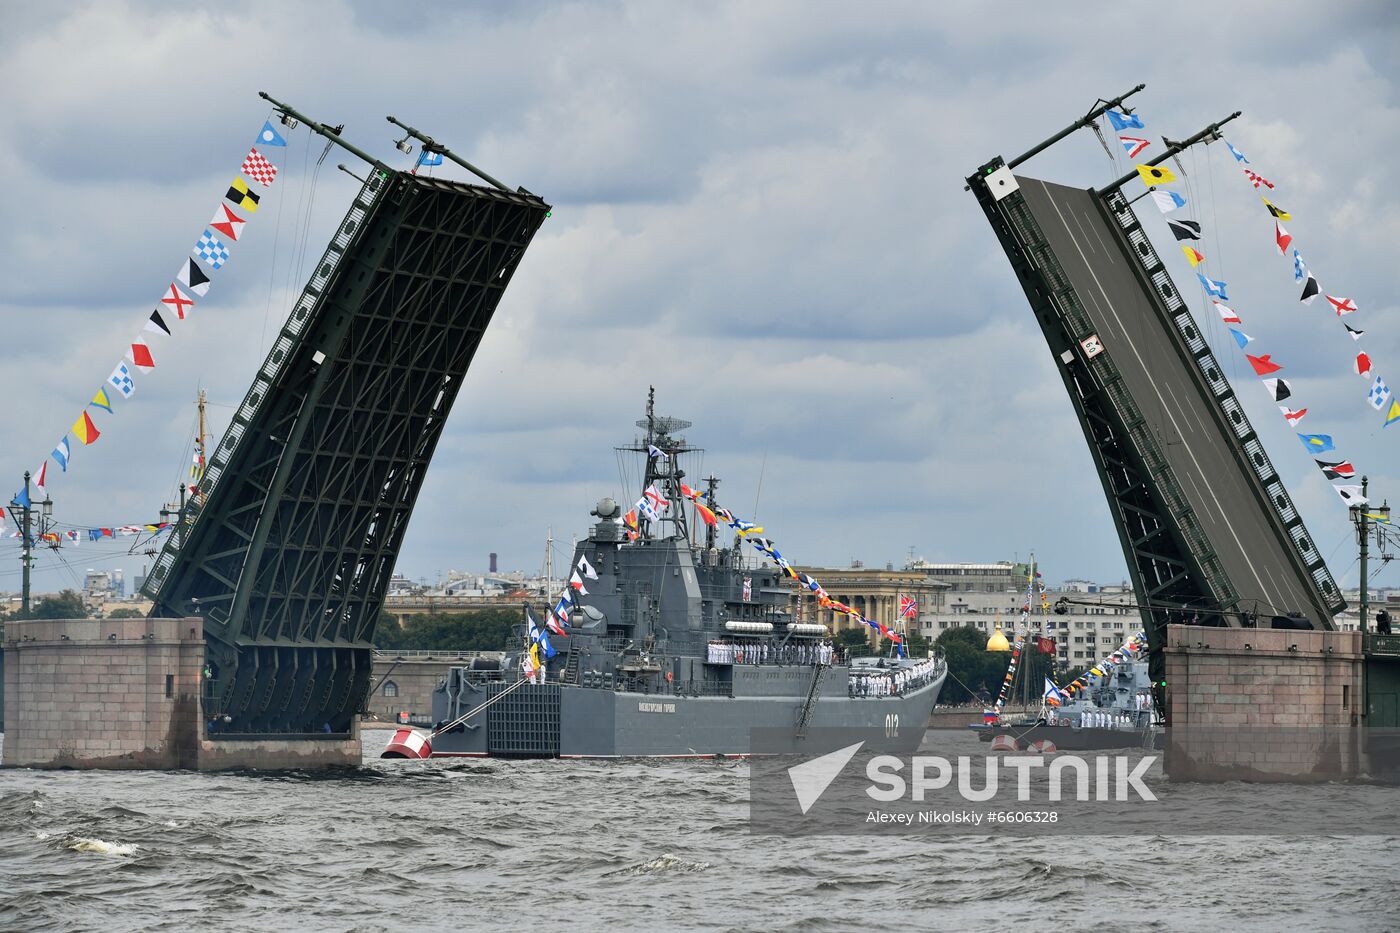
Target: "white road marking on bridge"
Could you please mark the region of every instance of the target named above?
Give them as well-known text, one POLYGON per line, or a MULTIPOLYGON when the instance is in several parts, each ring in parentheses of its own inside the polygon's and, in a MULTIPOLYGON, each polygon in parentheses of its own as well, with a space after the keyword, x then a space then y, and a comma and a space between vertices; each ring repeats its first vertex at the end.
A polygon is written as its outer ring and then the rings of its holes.
MULTIPOLYGON (((1150 369, 1119 318, 1107 293, 1065 220, 1064 215, 1047 188, 1045 193, 1086 268, 1103 298, 1103 303, 1122 329, 1125 341, 1136 358, 1143 372, 1150 374, 1150 369)), ((1230 522, 1225 519, 1224 524, 1236 544, 1240 554, 1262 592, 1269 594, 1268 589, 1230 522)), ((1210 498, 1223 519, 1225 515, 1223 507, 1209 483, 1209 478, 1189 444, 1183 444, 1184 449, 1209 493, 1210 498)), ((1158 399, 1162 410, 1181 436, 1180 428, 1157 386, 1156 380, 1149 378, 1147 382, 1158 399)), ((1274 605, 1279 605, 1278 596, 1275 591, 1271 597, 1274 605)), ((1073 212, 1068 203, 1065 207, 1073 212)))

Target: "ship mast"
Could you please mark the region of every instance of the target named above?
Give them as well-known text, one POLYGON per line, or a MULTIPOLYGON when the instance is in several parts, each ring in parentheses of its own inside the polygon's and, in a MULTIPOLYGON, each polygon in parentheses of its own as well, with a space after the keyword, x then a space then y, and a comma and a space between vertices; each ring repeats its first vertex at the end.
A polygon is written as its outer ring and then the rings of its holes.
MULTIPOLYGON (((677 432, 691 426, 691 422, 676 418, 655 415, 655 389, 652 385, 649 389, 645 418, 636 422, 636 426, 646 432, 643 442, 621 450, 641 454, 646 458, 641 485, 643 495, 654 484, 670 504, 660 517, 660 525, 671 524, 674 531, 669 535, 656 534, 655 537, 680 537, 689 541, 688 524, 680 492, 680 482, 686 475, 679 465, 680 455, 694 451, 677 432), (660 455, 653 455, 652 450, 660 451, 660 455)), ((644 533, 651 538, 651 522, 647 522, 644 533)))
MULTIPOLYGON (((716 492, 720 480, 712 474, 706 478, 707 499, 712 510, 717 501, 716 492)), ((717 528, 713 525, 706 524, 705 539, 705 546, 707 550, 713 550, 716 544, 717 534, 717 528)))
POLYGON ((206 392, 202 388, 197 395, 198 424, 195 442, 195 447, 197 459, 196 463, 195 480, 190 486, 191 496, 196 505, 202 506, 204 497, 203 486, 203 479, 207 461, 207 453, 206 392))

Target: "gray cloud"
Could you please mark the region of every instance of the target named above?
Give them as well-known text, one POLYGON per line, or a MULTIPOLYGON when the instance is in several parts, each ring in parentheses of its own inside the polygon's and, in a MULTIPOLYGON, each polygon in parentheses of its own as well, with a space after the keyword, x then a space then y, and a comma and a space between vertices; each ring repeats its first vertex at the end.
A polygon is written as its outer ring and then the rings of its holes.
MULTIPOLYGON (((788 554, 809 562, 901 561, 911 545, 930 558, 996 559, 1036 549, 1051 576, 1123 577, 1123 562, 1079 428, 1011 271, 961 179, 992 155, 1019 153, 1106 96, 1146 80, 1139 105, 1154 135, 1180 137, 1237 108, 1246 111, 1230 134, 1297 217, 1289 226, 1327 289, 1356 297, 1379 370, 1400 357, 1393 262, 1400 222, 1387 154, 1400 142, 1395 73, 1396 19, 1384 5, 1241 4, 1147 28, 1139 10, 1102 2, 1066 15, 1024 8, 1011 18, 974 4, 723 4, 697 9, 617 2, 394 12, 367 2, 291 5, 253 2, 222 15, 172 4, 91 4, 63 12, 8 12, 0 80, 23 91, 0 116, 0 165, 9 180, 0 243, 0 302, 15 336, 1 377, 18 414, 7 427, 5 466, 13 476, 38 464, 115 362, 207 218, 268 109, 254 95, 262 88, 345 130, 348 138, 396 166, 386 112, 421 127, 509 182, 540 192, 556 206, 487 334, 435 460, 400 565, 412 577, 483 565, 491 549, 510 567, 538 568, 546 526, 563 538, 582 532, 597 497, 624 494, 613 446, 631 438, 648 383, 656 383, 662 409, 697 422, 689 433, 736 511, 754 507, 788 554)), ((72 472, 53 486, 62 517, 91 524, 142 519, 174 492, 200 383, 224 406, 237 403, 294 293, 355 189, 332 152, 312 186, 320 144, 296 136, 283 175, 218 284, 96 446, 77 452, 72 472)), ((1338 327, 1318 306, 1303 309, 1262 207, 1220 146, 1188 155, 1189 193, 1211 235, 1204 248, 1255 336, 1308 394, 1309 429, 1329 431, 1382 490, 1400 478, 1338 327)), ((1217 324, 1203 324, 1321 546, 1345 537, 1344 512, 1217 324)), ((1080 185, 1101 184, 1127 169, 1082 132, 1026 166, 1031 174, 1080 185)), ((1344 545, 1332 560, 1339 573, 1351 560, 1344 545)))

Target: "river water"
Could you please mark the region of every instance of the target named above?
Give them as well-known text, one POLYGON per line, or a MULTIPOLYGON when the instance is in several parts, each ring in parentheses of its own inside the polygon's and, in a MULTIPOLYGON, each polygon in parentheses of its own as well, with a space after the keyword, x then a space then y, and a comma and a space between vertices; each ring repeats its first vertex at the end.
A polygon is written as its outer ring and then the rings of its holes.
MULTIPOLYGON (((1374 836, 1143 836, 1108 824, 1091 836, 1023 838, 999 834, 778 837, 748 833, 748 764, 734 761, 379 761, 384 733, 366 732, 364 767, 335 774, 0 771, 0 930, 266 930, 537 929, 896 930, 1071 929, 1392 930, 1400 926, 1400 839, 1374 836)), ((1305 807, 1315 787, 1224 785, 1210 793, 1252 807, 1305 807)), ((1400 789, 1359 790, 1358 807, 1400 806, 1400 789)))

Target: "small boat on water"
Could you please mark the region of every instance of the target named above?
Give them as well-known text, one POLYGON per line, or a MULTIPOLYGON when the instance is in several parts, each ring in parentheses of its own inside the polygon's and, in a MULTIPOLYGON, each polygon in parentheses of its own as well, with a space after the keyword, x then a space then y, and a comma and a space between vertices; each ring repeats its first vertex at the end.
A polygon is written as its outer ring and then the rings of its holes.
POLYGON ((1017 719, 1004 718, 991 710, 984 714, 984 722, 969 726, 982 741, 994 743, 998 750, 1039 751, 1096 750, 1123 748, 1161 748, 1163 733, 1152 703, 1151 682, 1146 661, 1129 661, 1100 676, 1088 675, 1088 688, 1077 693, 1073 699, 1056 702, 1057 694, 1049 691, 1038 713, 1017 719))

